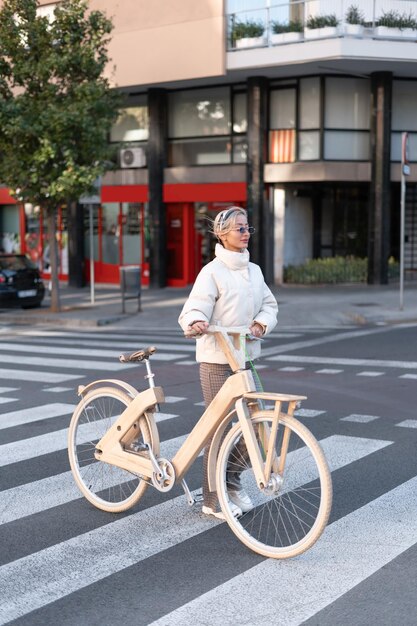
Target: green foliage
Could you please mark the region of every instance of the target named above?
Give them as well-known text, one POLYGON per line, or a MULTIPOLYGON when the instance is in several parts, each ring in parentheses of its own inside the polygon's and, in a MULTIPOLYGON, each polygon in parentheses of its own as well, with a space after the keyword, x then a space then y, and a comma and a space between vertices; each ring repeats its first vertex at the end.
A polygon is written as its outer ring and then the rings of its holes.
POLYGON ((313 16, 309 17, 306 24, 307 28, 312 29, 316 29, 331 26, 329 27, 334 27, 338 26, 339 22, 335 14, 329 14, 331 15, 313 16))
POLYGON ((355 25, 364 25, 365 21, 363 13, 360 11, 359 7, 355 5, 351 5, 348 9, 346 13, 345 19, 348 24, 355 25))
POLYGON ((272 22, 272 32, 275 34, 279 34, 291 32, 303 32, 304 28, 303 23, 297 19, 293 21, 289 21, 288 23, 272 22))
POLYGON ((391 10, 387 12, 383 12, 382 16, 377 20, 377 26, 384 26, 390 28, 398 28, 401 30, 406 29, 410 29, 417 30, 417 21, 413 14, 400 13, 399 11, 391 10))
POLYGON ((265 28, 264 23, 253 20, 248 20, 243 22, 236 20, 232 27, 231 34, 231 38, 232 42, 244 38, 254 38, 262 36, 264 32, 265 28))
POLYGON ((17 199, 53 210, 60 204, 90 192, 95 179, 108 168, 111 154, 108 142, 108 133, 120 106, 119 98, 113 90, 103 72, 108 62, 107 48, 112 27, 111 22, 99 11, 87 12, 88 0, 63 0, 55 10, 55 19, 50 23, 48 18, 36 16, 37 0, 4 0, 0 13, 0 181, 9 187, 17 199))
MULTIPOLYGON (((284 268, 284 282, 295 284, 317 284, 354 283, 362 283, 367 281, 367 266, 368 262, 367 258, 349 257, 339 257, 324 258, 309 260, 304 264, 295 266, 290 264, 284 268)), ((396 278, 399 274, 399 264, 391 257, 388 264, 390 278, 396 278)))

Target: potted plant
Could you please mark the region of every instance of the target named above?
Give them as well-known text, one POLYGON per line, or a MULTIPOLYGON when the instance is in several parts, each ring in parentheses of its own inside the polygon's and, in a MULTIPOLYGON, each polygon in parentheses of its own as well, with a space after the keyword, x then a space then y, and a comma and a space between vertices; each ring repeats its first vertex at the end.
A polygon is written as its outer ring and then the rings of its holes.
POLYGON ((401 24, 400 29, 402 38, 416 40, 417 38, 417 21, 411 13, 407 15, 403 14, 401 17, 401 24))
POLYGON ((339 35, 339 21, 335 14, 311 16, 307 19, 306 27, 304 33, 306 39, 311 39, 335 37, 339 35))
POLYGON ((243 48, 264 45, 265 41, 264 36, 265 27, 263 23, 252 20, 248 20, 246 21, 235 21, 231 30, 231 39, 232 45, 236 48, 243 48))
POLYGON ((389 38, 402 39, 401 27, 403 23, 403 19, 401 15, 397 10, 391 10, 387 12, 383 12, 382 16, 378 19, 375 27, 374 34, 378 37, 389 38))
POLYGON ((301 40, 304 28, 302 22, 298 20, 294 20, 287 23, 272 22, 272 32, 270 40, 272 44, 290 43, 301 40))
POLYGON ((345 34, 352 36, 361 37, 363 34, 365 22, 363 13, 359 9, 357 5, 351 5, 348 9, 345 16, 345 34))

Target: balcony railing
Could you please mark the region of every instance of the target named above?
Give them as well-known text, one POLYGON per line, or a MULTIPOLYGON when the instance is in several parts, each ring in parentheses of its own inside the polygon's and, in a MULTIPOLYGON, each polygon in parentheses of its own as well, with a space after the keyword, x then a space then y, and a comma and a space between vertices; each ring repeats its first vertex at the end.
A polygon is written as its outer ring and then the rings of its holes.
POLYGON ((281 3, 261 9, 239 11, 228 14, 227 50, 235 50, 254 47, 263 47, 335 37, 346 37, 417 41, 417 0, 296 0, 289 2, 281 3))

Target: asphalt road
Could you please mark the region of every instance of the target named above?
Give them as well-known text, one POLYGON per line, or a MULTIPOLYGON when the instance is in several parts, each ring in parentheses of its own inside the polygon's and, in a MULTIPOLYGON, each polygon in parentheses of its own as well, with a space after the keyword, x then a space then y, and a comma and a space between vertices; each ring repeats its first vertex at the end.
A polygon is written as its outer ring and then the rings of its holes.
MULTIPOLYGON (((415 592, 417 477, 416 446, 417 326, 380 326, 366 327, 278 329, 263 345, 264 356, 258 371, 265 389, 309 396, 297 414, 323 444, 332 470, 334 501, 328 528, 315 547, 294 560, 270 561, 251 552, 236 540, 225 523, 202 516, 197 506, 190 510, 179 487, 164 495, 149 489, 142 500, 128 513, 113 515, 96 509, 80 496, 69 472, 66 448, 67 427, 77 399, 76 386, 98 378, 119 378, 145 389, 142 368, 120 366, 116 357, 121 352, 155 343, 159 355, 152 361, 157 383, 163 386, 169 401, 161 408, 169 416, 159 424, 163 443, 188 434, 202 411, 197 367, 193 361, 193 346, 172 330, 159 334, 108 327, 91 332, 8 326, 0 327, 0 624, 108 625, 121 621, 126 625, 243 624, 263 625, 276 624, 414 624, 417 607, 415 592)), ((201 485, 201 457, 186 476, 191 490, 201 485)))

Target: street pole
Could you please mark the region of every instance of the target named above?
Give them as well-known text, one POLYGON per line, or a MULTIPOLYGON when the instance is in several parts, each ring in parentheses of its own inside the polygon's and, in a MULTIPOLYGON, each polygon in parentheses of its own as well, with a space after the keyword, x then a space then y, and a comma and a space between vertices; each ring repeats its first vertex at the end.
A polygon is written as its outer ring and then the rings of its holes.
POLYGON ((91 304, 95 304, 95 287, 94 264, 94 240, 93 217, 93 204, 89 204, 89 234, 90 262, 90 294, 91 304))
POLYGON ((403 311, 404 305, 404 255, 405 233, 405 207, 406 185, 406 178, 410 173, 410 169, 408 157, 408 133, 403 131, 402 135, 401 183, 400 223, 400 302, 399 309, 403 311))

